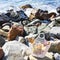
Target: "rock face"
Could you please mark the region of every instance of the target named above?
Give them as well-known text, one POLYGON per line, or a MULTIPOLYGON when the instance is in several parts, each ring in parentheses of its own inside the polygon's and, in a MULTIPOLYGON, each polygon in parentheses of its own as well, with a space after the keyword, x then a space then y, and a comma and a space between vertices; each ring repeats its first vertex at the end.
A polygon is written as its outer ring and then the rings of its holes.
POLYGON ((50 52, 59 53, 60 53, 60 41, 54 41, 56 42, 52 42, 51 45, 50 49, 49 50, 50 52))

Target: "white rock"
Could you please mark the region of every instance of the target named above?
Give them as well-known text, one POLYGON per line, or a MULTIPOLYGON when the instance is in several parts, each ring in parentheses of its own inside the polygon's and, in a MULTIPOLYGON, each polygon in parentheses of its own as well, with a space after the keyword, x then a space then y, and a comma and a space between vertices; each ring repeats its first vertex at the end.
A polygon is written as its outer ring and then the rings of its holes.
POLYGON ((26 55, 26 51, 30 49, 25 45, 17 41, 11 41, 9 42, 8 42, 2 47, 5 54, 5 56, 6 60, 24 60, 24 56, 26 55), (7 58, 6 59, 6 57, 7 57, 7 58))

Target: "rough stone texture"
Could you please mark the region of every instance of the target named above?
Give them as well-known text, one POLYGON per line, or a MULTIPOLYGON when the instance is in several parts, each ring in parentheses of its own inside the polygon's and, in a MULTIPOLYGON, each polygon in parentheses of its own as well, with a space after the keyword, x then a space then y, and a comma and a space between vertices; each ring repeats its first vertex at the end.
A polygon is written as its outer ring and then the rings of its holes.
POLYGON ((60 40, 56 41, 51 42, 51 46, 49 50, 50 52, 59 53, 60 53, 60 40))

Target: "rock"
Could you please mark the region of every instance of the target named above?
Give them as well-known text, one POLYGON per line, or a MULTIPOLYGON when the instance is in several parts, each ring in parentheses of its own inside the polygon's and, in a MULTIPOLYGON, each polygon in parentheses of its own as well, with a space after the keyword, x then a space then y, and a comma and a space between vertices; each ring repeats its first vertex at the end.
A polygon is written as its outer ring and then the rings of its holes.
POLYGON ((6 39, 10 40, 8 41, 13 40, 19 35, 19 36, 23 36, 24 34, 24 30, 23 26, 17 25, 13 25, 9 31, 8 34, 8 38, 6 39))
POLYGON ((2 59, 6 60, 4 59, 9 60, 24 60, 24 56, 26 56, 30 55, 30 52, 27 54, 27 50, 30 51, 29 49, 26 45, 21 43, 17 41, 8 41, 10 42, 6 42, 6 43, 2 48, 4 52, 4 58, 2 59))
POLYGON ((56 17, 57 14, 54 12, 52 12, 48 14, 50 19, 50 20, 56 17))
POLYGON ((5 30, 0 29, 0 35, 7 37, 8 33, 8 32, 3 31, 5 30))
POLYGON ((39 33, 45 29, 47 25, 48 24, 43 23, 39 26, 38 27, 38 33, 39 33))
POLYGON ((27 25, 27 26, 36 25, 38 23, 40 23, 41 24, 39 19, 33 19, 33 21, 28 24, 27 25))
POLYGON ((1 47, 5 44, 5 40, 1 35, 0 37, 0 47, 1 47))
POLYGON ((4 53, 2 48, 0 46, 0 59, 3 57, 4 53))
POLYGON ((51 33, 55 34, 60 33, 60 27, 52 27, 51 31, 50 29, 50 33, 51 33))
POLYGON ((28 8, 34 8, 29 4, 27 4, 20 7, 21 8, 24 10, 28 8))
POLYGON ((35 18, 35 15, 38 9, 31 8, 27 8, 25 11, 25 13, 28 17, 30 21, 33 21, 31 20, 35 18))
POLYGON ((45 57, 43 58, 39 58, 31 56, 29 56, 30 58, 30 60, 53 60, 53 54, 52 54, 48 52, 47 52, 45 57))
MULTIPOLYGON (((37 9, 32 9, 31 13, 30 14, 29 18, 32 22, 32 19, 35 19, 36 17, 36 12, 39 10, 37 9)), ((37 19, 38 19, 38 18, 37 17, 37 19)))
POLYGON ((50 32, 50 31, 53 27, 55 25, 55 21, 52 21, 51 23, 46 26, 46 27, 42 30, 46 32, 50 32))
POLYGON ((57 7, 56 9, 59 14, 60 17, 60 7, 57 7))
POLYGON ((5 23, 9 21, 9 17, 6 15, 4 14, 6 13, 2 13, 0 16, 0 26, 4 23, 5 23))
POLYGON ((49 52, 60 53, 60 40, 56 41, 51 42, 51 45, 49 49, 49 52))
POLYGON ((3 27, 2 30, 6 31, 7 33, 9 31, 10 27, 7 25, 3 27))
POLYGON ((54 55, 55 60, 60 60, 60 54, 56 53, 54 55))
POLYGON ((24 26, 24 28, 28 35, 29 33, 36 34, 37 32, 37 26, 31 25, 33 26, 24 26))
POLYGON ((38 9, 35 15, 36 18, 42 20, 48 20, 49 16, 48 18, 49 15, 47 14, 49 13, 40 9, 38 9))

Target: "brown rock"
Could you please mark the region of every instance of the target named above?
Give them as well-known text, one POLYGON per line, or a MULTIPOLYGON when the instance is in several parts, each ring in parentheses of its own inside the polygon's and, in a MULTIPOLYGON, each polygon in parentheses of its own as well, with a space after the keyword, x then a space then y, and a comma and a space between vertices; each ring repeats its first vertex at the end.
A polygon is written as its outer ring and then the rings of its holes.
POLYGON ((10 40, 14 40, 15 39, 17 35, 23 36, 24 30, 23 26, 17 26, 13 25, 9 31, 8 34, 7 38, 10 42, 10 40))
POLYGON ((0 46, 0 59, 3 57, 4 53, 2 48, 0 46))
POLYGON ((60 41, 55 41, 51 43, 51 46, 49 50, 50 52, 59 53, 60 53, 60 41))
POLYGON ((31 8, 33 7, 29 4, 27 4, 20 7, 23 9, 30 8, 31 8))

